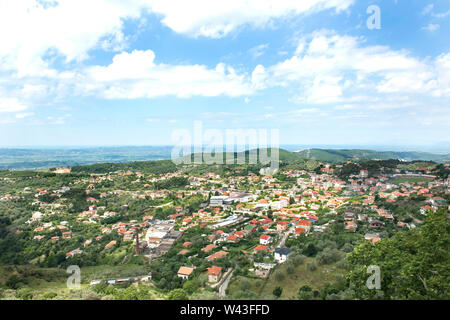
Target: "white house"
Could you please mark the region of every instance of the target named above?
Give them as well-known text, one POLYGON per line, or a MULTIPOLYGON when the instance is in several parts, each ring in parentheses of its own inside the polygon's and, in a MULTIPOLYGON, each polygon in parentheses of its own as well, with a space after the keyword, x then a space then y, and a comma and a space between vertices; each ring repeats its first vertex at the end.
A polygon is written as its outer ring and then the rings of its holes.
POLYGON ((275 250, 275 254, 274 256, 275 260, 276 260, 280 263, 282 263, 286 261, 288 257, 291 253, 292 252, 290 249, 286 248, 279 248, 275 250))
POLYGON ((272 237, 268 235, 261 235, 260 238, 260 244, 264 245, 268 245, 271 241, 272 243, 272 237))
POLYGON ((194 271, 194 268, 190 267, 181 266, 179 269, 177 274, 178 276, 179 277, 185 280, 187 280, 192 272, 194 271))

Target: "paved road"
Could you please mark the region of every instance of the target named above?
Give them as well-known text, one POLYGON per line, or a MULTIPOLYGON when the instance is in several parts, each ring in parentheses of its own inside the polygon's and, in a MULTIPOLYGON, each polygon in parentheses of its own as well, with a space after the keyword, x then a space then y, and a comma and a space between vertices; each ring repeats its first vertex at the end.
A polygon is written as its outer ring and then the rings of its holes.
POLYGON ((280 241, 276 246, 276 248, 280 248, 284 246, 286 240, 289 235, 293 230, 292 226, 291 229, 287 230, 280 241))
POLYGON ((164 204, 156 206, 153 207, 155 208, 159 208, 167 206, 172 204, 173 202, 172 200, 171 202, 164 204))
POLYGON ((231 279, 232 275, 234 271, 234 270, 230 272, 227 277, 221 285, 220 284, 219 291, 219 296, 225 296, 226 294, 226 290, 231 279))

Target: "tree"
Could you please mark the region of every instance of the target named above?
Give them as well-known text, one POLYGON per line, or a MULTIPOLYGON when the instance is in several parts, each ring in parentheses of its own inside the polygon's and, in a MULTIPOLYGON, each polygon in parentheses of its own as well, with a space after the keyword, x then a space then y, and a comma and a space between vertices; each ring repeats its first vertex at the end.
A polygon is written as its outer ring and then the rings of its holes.
POLYGON ((250 288, 250 283, 249 281, 244 279, 243 281, 242 279, 240 286, 242 291, 248 291, 250 288))
POLYGON ((175 289, 171 291, 170 291, 167 297, 168 297, 169 300, 187 300, 188 297, 186 291, 182 289, 175 289))
POLYGON ((316 258, 319 265, 329 264, 337 261, 340 260, 341 256, 341 254, 337 249, 333 249, 327 248, 326 249, 319 253, 316 258))
POLYGON ((14 274, 9 276, 5 283, 6 287, 10 288, 11 289, 17 289, 21 281, 19 277, 16 275, 14 274))
POLYGON ((299 288, 298 297, 299 300, 311 300, 313 297, 313 293, 312 288, 306 285, 303 286, 299 288))
POLYGON ((306 256, 311 257, 316 255, 318 250, 316 250, 318 249, 314 246, 315 245, 310 243, 307 247, 303 252, 306 256))
POLYGON ((277 286, 273 291, 273 295, 277 297, 278 299, 281 295, 283 290, 281 287, 277 286))
POLYGON ((197 281, 192 280, 188 280, 183 284, 183 288, 187 293, 191 295, 192 294, 197 290, 199 286, 197 282, 197 281))
POLYGON ((346 277, 349 282, 350 289, 354 290, 357 299, 375 299, 383 293, 383 299, 448 299, 448 292, 450 292, 449 272, 450 258, 450 223, 445 209, 442 209, 433 214, 429 214, 421 227, 397 233, 390 238, 383 239, 375 244, 363 243, 356 247, 348 258, 351 270, 346 277), (365 285, 370 274, 367 273, 368 267, 373 265, 377 266, 381 272, 381 290, 370 289, 365 285))

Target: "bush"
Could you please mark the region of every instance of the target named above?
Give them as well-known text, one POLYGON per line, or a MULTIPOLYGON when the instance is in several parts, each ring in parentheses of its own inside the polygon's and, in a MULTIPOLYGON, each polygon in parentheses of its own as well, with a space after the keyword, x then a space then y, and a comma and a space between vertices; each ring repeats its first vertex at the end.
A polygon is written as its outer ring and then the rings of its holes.
POLYGON ((293 275, 295 270, 295 266, 291 263, 292 264, 287 264, 286 266, 286 270, 289 275, 293 275))
POLYGON ((187 294, 185 290, 181 289, 175 289, 171 291, 170 291, 168 295, 168 299, 171 300, 187 300, 187 294))
POLYGON ((306 256, 311 257, 316 255, 318 250, 317 249, 314 245, 315 244, 309 244, 306 249, 303 250, 303 252, 306 256))
POLYGON ((250 288, 250 283, 249 281, 244 279, 244 280, 241 281, 240 286, 241 290, 244 291, 248 291, 250 288))
POLYGON ((303 300, 310 300, 312 299, 314 295, 313 294, 312 288, 306 285, 305 285, 300 288, 299 289, 298 295, 298 299, 303 300))
POLYGON ((281 295, 283 290, 281 287, 277 286, 273 291, 273 295, 277 297, 278 299, 281 295))
POLYGON ((349 267, 349 264, 347 259, 342 259, 336 263, 336 265, 337 267, 343 269, 347 269, 348 271, 349 267))
POLYGON ((296 254, 292 256, 291 259, 290 259, 295 266, 302 265, 305 261, 306 257, 304 255, 298 254, 296 254))
POLYGON ((320 265, 329 264, 337 261, 341 259, 341 253, 336 249, 331 249, 327 248, 318 254, 316 259, 319 264, 320 265))
POLYGON ((192 294, 199 288, 199 283, 198 285, 197 281, 192 280, 188 280, 183 284, 183 288, 187 293, 191 295, 192 294))
POLYGON ((56 293, 52 292, 46 292, 48 293, 44 293, 42 297, 42 299, 46 300, 50 300, 56 297, 57 295, 56 293))
POLYGON ((6 286, 11 289, 17 289, 19 286, 19 284, 21 281, 19 277, 16 275, 14 274, 9 276, 5 283, 6 286))
POLYGON ((24 288, 19 290, 18 290, 16 294, 17 298, 24 300, 31 300, 33 297, 33 292, 28 288, 24 288))
POLYGON ((349 243, 345 243, 343 247, 341 248, 342 250, 343 251, 347 253, 352 252, 353 250, 353 245, 349 243))
POLYGON ((284 274, 281 270, 276 270, 274 274, 275 280, 280 281, 282 281, 283 280, 285 275, 284 274))

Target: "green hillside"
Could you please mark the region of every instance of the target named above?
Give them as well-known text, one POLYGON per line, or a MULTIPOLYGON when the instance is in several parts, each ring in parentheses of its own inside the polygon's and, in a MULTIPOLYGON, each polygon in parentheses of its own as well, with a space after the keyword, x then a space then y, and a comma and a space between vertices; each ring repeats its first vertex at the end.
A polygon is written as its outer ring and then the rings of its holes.
POLYGON ((450 155, 443 155, 421 152, 397 152, 391 151, 383 152, 371 150, 353 149, 305 149, 294 152, 302 158, 335 163, 351 160, 355 161, 360 160, 378 160, 399 159, 409 161, 422 160, 440 162, 450 162, 450 155))

